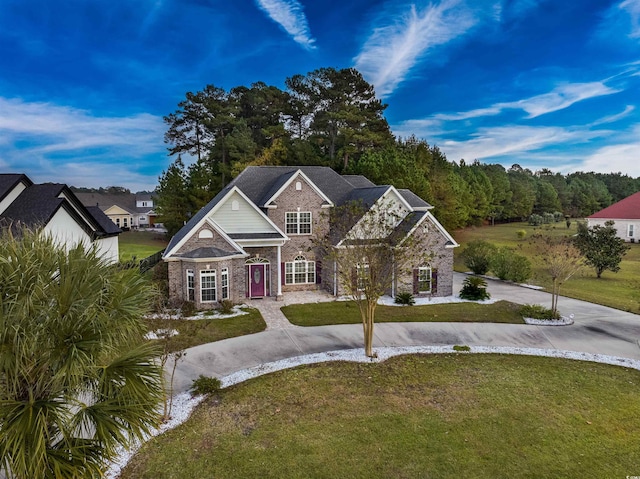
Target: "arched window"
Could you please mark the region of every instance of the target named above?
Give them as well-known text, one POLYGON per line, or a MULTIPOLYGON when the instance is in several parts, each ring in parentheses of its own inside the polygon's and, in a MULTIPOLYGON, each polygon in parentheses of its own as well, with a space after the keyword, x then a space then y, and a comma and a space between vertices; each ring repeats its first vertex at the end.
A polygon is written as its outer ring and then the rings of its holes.
POLYGON ((313 284, 316 282, 315 267, 315 261, 307 261, 303 255, 297 255, 292 262, 285 262, 285 284, 313 284))
POLYGON ((211 230, 207 229, 204 229, 199 232, 199 238, 204 239, 206 239, 213 238, 213 233, 211 230))

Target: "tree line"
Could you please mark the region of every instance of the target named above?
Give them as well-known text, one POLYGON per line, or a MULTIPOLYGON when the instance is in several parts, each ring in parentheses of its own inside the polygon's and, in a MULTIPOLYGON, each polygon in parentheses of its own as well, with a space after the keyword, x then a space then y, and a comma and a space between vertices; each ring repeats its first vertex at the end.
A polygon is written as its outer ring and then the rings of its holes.
POLYGON ((227 90, 211 85, 196 93, 188 92, 175 111, 164 118, 167 128, 165 138, 170 155, 178 155, 159 179, 157 203, 159 212, 170 234, 174 233, 230 181, 249 165, 309 165, 328 166, 343 174, 362 174, 377 184, 392 184, 399 188, 409 188, 435 207, 434 215, 449 229, 497 221, 523 220, 532 214, 560 212, 571 217, 585 217, 640 190, 640 179, 617 173, 580 172, 564 175, 545 169, 533 172, 516 164, 507 169, 499 164, 485 164, 478 161, 449 161, 439 148, 415 137, 395 138, 384 116, 386 105, 376 98, 374 89, 356 69, 321 68, 303 75, 298 74, 286 79, 284 90, 260 82, 227 90))

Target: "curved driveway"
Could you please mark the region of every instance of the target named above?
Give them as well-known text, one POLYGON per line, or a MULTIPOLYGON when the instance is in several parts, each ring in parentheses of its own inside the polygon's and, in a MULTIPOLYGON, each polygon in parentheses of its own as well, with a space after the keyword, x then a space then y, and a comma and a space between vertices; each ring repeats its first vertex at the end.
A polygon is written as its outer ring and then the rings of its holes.
MULTIPOLYGON (((568 326, 541 326, 513 324, 471 323, 377 323, 375 327, 374 347, 462 345, 479 346, 509 346, 577 351, 640 359, 640 316, 583 301, 560 297, 559 308, 565 316, 573 313, 575 324, 568 326)), ((362 348, 362 325, 355 324, 312 327, 286 327, 202 345, 188 349, 185 357, 178 363, 174 380, 174 393, 185 392, 199 375, 222 377, 237 371, 270 362, 307 354, 347 349, 362 348)), ((488 280, 488 289, 493 298, 524 304, 529 303, 551 305, 551 294, 497 281, 488 280)), ((465 274, 454 273, 454 291, 459 291, 465 274)), ((272 310, 273 305, 264 304, 272 310)))

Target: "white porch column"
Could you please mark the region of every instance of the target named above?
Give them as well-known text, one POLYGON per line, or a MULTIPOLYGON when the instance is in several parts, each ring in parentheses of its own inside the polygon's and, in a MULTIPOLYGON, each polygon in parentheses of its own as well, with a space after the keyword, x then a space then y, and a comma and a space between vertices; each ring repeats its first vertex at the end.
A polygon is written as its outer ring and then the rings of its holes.
POLYGON ((281 256, 281 245, 277 245, 277 279, 278 277, 277 286, 277 297, 281 297, 282 295, 282 277, 281 256))

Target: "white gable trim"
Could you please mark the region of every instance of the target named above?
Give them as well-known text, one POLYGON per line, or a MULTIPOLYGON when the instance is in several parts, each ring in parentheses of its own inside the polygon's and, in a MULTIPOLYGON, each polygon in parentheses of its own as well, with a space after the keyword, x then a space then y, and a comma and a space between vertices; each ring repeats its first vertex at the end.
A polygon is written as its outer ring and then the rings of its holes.
POLYGON ((414 209, 404 198, 398 191, 394 186, 390 186, 381 196, 374 205, 380 203, 392 192, 396 195, 402 205, 410 212, 414 211, 414 209))
POLYGON ((454 248, 460 246, 449 233, 432 214, 430 211, 426 213, 425 217, 429 217, 430 221, 435 225, 446 239, 452 243, 451 245, 447 245, 446 248, 454 248))
POLYGON ((171 250, 163 255, 163 259, 172 256, 178 250, 193 236, 194 232, 198 230, 207 223, 214 227, 218 233, 241 253, 245 253, 241 246, 228 236, 216 222, 210 219, 214 214, 229 198, 234 192, 239 194, 244 200, 270 224, 276 232, 282 235, 284 240, 290 239, 250 200, 239 188, 235 186, 228 191, 226 195, 217 202, 198 223, 194 225, 191 229, 171 250))
POLYGON ((311 187, 314 191, 320 197, 331 206, 334 206, 334 203, 312 182, 301 170, 297 170, 278 190, 274 195, 273 195, 264 203, 266 208, 275 208, 276 206, 271 204, 294 180, 301 176, 311 187))

